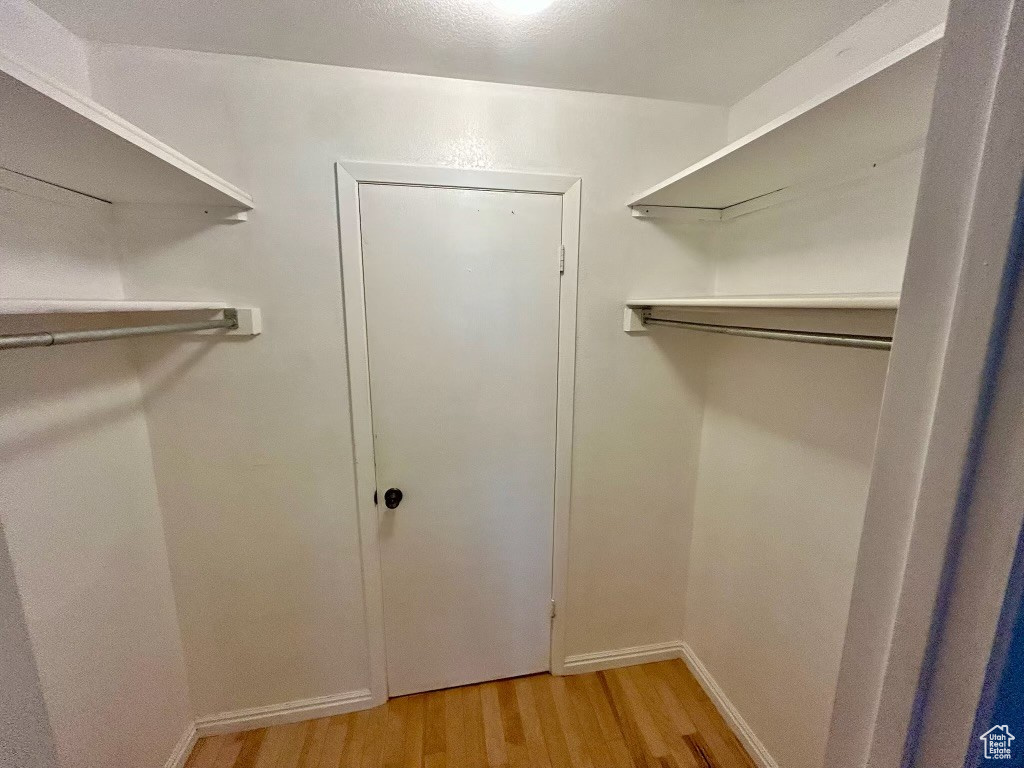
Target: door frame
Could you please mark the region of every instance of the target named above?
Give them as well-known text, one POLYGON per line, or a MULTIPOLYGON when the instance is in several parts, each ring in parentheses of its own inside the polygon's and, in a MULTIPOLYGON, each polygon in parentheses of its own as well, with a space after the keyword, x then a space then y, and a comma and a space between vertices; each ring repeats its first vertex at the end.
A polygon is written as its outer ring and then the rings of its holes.
MULTIPOLYGON (((568 559, 574 405, 580 219, 582 178, 578 176, 342 161, 335 164, 346 349, 356 493, 369 669, 370 706, 380 705, 388 699, 384 626, 384 608, 380 550, 377 530, 378 514, 374 498, 376 483, 359 199, 359 184, 382 184, 550 194, 562 197, 562 244, 564 248, 564 272, 560 280, 556 412, 555 479, 553 494, 552 598, 558 607, 551 625, 550 668, 556 675, 563 672, 568 559)), ((555 269, 557 253, 551 257, 555 269)))

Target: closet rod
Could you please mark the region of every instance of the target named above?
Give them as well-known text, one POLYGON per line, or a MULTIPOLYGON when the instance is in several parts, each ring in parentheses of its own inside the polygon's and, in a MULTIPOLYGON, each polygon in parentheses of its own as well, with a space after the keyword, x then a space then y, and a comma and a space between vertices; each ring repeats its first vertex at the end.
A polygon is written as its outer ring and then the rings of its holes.
POLYGON ((644 325, 660 325, 678 327, 699 331, 729 335, 846 347, 890 350, 892 345, 892 337, 824 333, 703 323, 655 317, 643 315, 644 325))
POLYGON ((237 310, 225 309, 223 318, 195 322, 89 330, 44 332, 8 335, 0 335, 0 350, 35 347, 42 347, 143 336, 191 332, 215 329, 237 329, 239 325, 237 310))

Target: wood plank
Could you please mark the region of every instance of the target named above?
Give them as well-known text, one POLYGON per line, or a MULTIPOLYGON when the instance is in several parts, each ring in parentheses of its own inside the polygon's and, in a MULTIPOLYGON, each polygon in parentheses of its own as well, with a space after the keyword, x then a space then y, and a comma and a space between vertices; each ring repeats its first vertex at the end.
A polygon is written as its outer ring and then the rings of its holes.
POLYGON ((623 696, 622 706, 627 709, 637 727, 649 754, 659 758, 665 757, 670 753, 662 733, 644 702, 631 674, 629 668, 621 669, 612 670, 607 674, 615 680, 623 696))
POLYGON ((506 768, 510 762, 506 747, 504 728, 501 713, 501 708, 498 687, 496 683, 488 683, 480 687, 480 691, 485 743, 488 763, 489 768, 506 768))
POLYGON ((268 732, 268 728, 261 728, 243 733, 243 742, 241 750, 239 754, 231 768, 254 768, 268 732))
POLYGON ((513 681, 509 680, 503 680, 498 683, 499 700, 501 711, 503 729, 511 768, 532 768, 527 747, 513 681))
POLYGON ((697 729, 676 693, 663 676, 655 674, 645 667, 644 672, 657 692, 662 707, 674 727, 680 734, 687 735, 695 733, 697 729))
POLYGON ((224 735, 216 735, 199 739, 195 745, 185 764, 185 768, 211 768, 217 756, 218 751, 226 739, 224 735))
POLYGON ((399 697, 388 702, 388 718, 387 727, 384 739, 384 745, 382 765, 386 768, 403 768, 403 762, 405 747, 405 727, 409 705, 407 697, 399 697))
POLYGON ((635 768, 642 768, 642 765, 636 764, 631 753, 623 739, 619 739, 608 742, 609 751, 612 757, 615 768, 625 768, 632 766, 635 768))
POLYGON ((186 764, 186 768, 754 768, 754 764, 681 660, 568 677, 554 677, 544 674, 397 698, 371 710, 199 740, 186 764))
POLYGON ((602 732, 598 717, 589 697, 587 687, 580 676, 565 677, 565 685, 571 705, 576 713, 584 745, 594 768, 627 768, 631 763, 617 763, 602 732))
POLYGON ((322 747, 319 758, 316 764, 316 768, 339 768, 349 726, 349 715, 340 715, 326 719, 327 726, 322 747))
POLYGON ((506 742, 511 745, 525 745, 525 738, 515 690, 514 682, 510 680, 505 680, 497 682, 503 729, 505 734, 506 742))
POLYGON ((304 721, 283 726, 286 736, 274 764, 275 768, 297 768, 297 766, 311 721, 304 721))
POLYGON ((267 732, 257 753, 253 764, 254 768, 276 768, 277 759, 282 752, 289 735, 286 726, 282 725, 266 728, 267 732))
POLYGON ((429 757, 432 764, 437 764, 436 756, 444 756, 446 749, 446 742, 445 729, 446 725, 445 706, 446 699, 444 691, 435 691, 427 694, 425 709, 425 721, 423 745, 424 762, 427 762, 429 757))
POLYGON ((468 752, 465 734, 465 718, 463 706, 464 689, 459 688, 444 690, 445 708, 445 726, 446 764, 452 768, 459 768, 468 764, 468 752))
POLYGON ((694 764, 702 768, 718 768, 706 743, 700 733, 695 732, 683 737, 692 756, 694 764))
POLYGON ((465 765, 471 768, 484 768, 488 766, 480 686, 471 686, 464 689, 463 710, 465 725, 466 760, 465 765))
MULTIPOLYGON (((366 711, 357 713, 350 727, 352 732, 351 745, 346 743, 346 755, 351 755, 352 765, 364 768, 379 768, 383 764, 386 736, 390 720, 390 708, 385 705, 366 711)), ((342 762, 342 767, 346 768, 350 764, 342 762)))
POLYGON ((647 665, 651 674, 661 676, 671 685, 706 744, 715 765, 721 768, 754 768, 754 764, 717 710, 713 702, 709 699, 684 663, 680 659, 647 665))
POLYGON ((602 732, 608 742, 624 739, 606 690, 598 674, 593 673, 577 676, 581 685, 587 692, 590 703, 593 708, 602 732))
POLYGON ((572 768, 572 763, 564 734, 558 724, 557 711, 550 687, 550 678, 538 676, 530 679, 534 700, 550 762, 553 768, 572 768))
POLYGON ((321 718, 309 722, 305 737, 297 762, 298 768, 318 768, 321 754, 325 745, 327 732, 330 724, 330 718, 321 718))
POLYGON ((237 760, 243 745, 243 734, 231 734, 225 739, 217 753, 216 760, 211 764, 211 768, 231 768, 237 760))
POLYGON ((565 679, 561 677, 551 677, 549 681, 558 721, 564 735, 571 762, 577 768, 593 768, 588 751, 585 746, 585 742, 578 716, 570 701, 565 679))
POLYGON ((422 768, 423 760, 423 748, 425 721, 425 710, 426 696, 422 694, 408 696, 408 715, 406 723, 403 756, 403 768, 422 768))
POLYGON ((517 702, 523 727, 524 737, 531 766, 535 768, 551 768, 551 762, 545 741, 529 678, 521 678, 514 681, 517 702))
POLYGON ((643 666, 634 666, 619 670, 628 682, 627 687, 635 698, 636 706, 642 709, 659 734, 676 762, 685 768, 702 768, 690 747, 690 743, 685 740, 685 733, 677 729, 665 710, 657 691, 648 676, 643 666))
POLYGON ((628 698, 615 677, 607 672, 599 672, 598 675, 622 735, 622 739, 631 757, 633 764, 639 768, 661 768, 658 760, 647 752, 639 727, 634 718, 628 703, 628 698))

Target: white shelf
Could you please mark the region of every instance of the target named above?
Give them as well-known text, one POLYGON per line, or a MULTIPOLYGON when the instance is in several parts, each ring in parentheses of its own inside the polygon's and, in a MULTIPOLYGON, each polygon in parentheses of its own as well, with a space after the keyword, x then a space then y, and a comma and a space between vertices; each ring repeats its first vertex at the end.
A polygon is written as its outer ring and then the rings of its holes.
POLYGON ((247 193, 95 102, 61 84, 0 54, 0 167, 110 203, 184 204, 250 210, 254 203, 247 193))
POLYGON ((629 333, 646 333, 648 329, 645 319, 654 311, 660 319, 681 320, 704 323, 710 322, 735 327, 810 331, 815 332, 864 334, 890 337, 895 324, 900 296, 895 293, 859 293, 854 294, 793 294, 639 298, 627 300, 624 310, 623 330, 629 333))
POLYGON ((844 310, 897 310, 899 305, 899 293, 861 293, 857 294, 796 294, 711 296, 664 298, 641 298, 628 300, 625 305, 630 308, 718 309, 723 310, 765 309, 844 310))
POLYGON ((92 299, 14 298, 16 299, 0 299, 0 315, 82 314, 154 312, 189 311, 219 311, 232 306, 223 302, 172 301, 149 301, 92 299))
POLYGON ((844 175, 861 168, 892 159, 922 146, 926 137, 938 63, 943 28, 938 26, 834 89, 820 95, 635 197, 627 204, 631 207, 658 206, 723 210, 787 188, 844 175))

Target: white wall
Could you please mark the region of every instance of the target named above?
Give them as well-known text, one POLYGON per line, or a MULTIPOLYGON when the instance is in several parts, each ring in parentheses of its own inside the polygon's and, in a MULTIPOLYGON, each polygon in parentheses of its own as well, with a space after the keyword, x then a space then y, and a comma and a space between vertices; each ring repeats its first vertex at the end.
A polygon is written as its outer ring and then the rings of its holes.
POLYGON ((878 351, 833 349, 775 341, 723 339, 711 342, 684 638, 782 768, 817 768, 821 766, 835 691, 866 498, 875 433, 888 356, 878 351))
MULTIPOLYGON (((709 357, 684 630, 684 638, 782 768, 819 768, 822 763, 836 687, 867 494, 876 428, 888 362, 885 352, 717 337, 708 339, 709 357)), ((915 160, 821 198, 772 208, 722 227, 716 287, 719 293, 822 293, 899 290, 913 210, 919 166, 915 160)))
MULTIPOLYGON (((684 631, 683 637, 781 768, 820 768, 823 762, 837 684, 870 477, 875 438, 888 361, 886 353, 767 341, 713 338, 708 340, 709 358, 684 631)), ((830 190, 734 220, 718 230, 715 290, 719 294, 894 292, 900 291, 920 178, 920 153, 885 163, 867 177, 841 183, 830 190)), ((943 20, 945 3, 900 0, 888 4, 730 109, 729 132, 732 139, 781 114, 943 20)))
POLYGON ((58 768, 49 720, 42 694, 40 683, 9 553, 0 526, 0 690, 4 691, 0 699, 0 765, 22 768, 58 768))
MULTIPOLYGON (((114 342, 57 348, 4 351, 0 394, 0 516, 61 768, 121 766, 162 767, 191 719, 181 649, 139 384, 123 347, 114 342)), ((110 215, 104 204, 62 204, 0 189, 0 297, 120 297, 122 288, 112 244, 110 215)), ((56 321, 8 317, 0 322, 0 334, 57 326, 56 321)))
POLYGON ((582 242, 569 605, 563 606, 569 655, 678 640, 685 583, 689 523, 701 407, 701 346, 682 337, 660 345, 621 334, 621 303, 629 293, 702 292, 712 287, 704 235, 676 236, 631 220, 625 197, 721 144, 724 110, 693 105, 145 48, 100 46, 90 62, 97 99, 246 188, 257 202, 249 223, 229 226, 138 209, 121 216, 124 283, 130 296, 215 297, 263 306, 267 327, 261 338, 235 343, 149 343, 139 352, 155 463, 195 705, 200 715, 366 688, 367 664, 346 382, 332 162, 338 158, 580 174, 583 178, 582 242))
MULTIPOLYGON (((818 768, 822 765, 837 682, 868 489, 876 429, 888 362, 884 352, 740 339, 708 338, 709 359, 694 518, 684 638, 782 768, 818 768)), ((716 283, 717 293, 823 293, 900 291, 921 165, 916 155, 885 166, 871 177, 841 185, 825 194, 771 208, 726 224, 719 232, 716 283)))
POLYGON ((731 106, 728 119, 728 140, 732 141, 759 127, 851 77, 868 66, 945 21, 950 0, 891 0, 865 17, 731 106))
POLYGON ((0 53, 11 57, 70 86, 84 95, 89 95, 91 91, 88 73, 88 43, 69 31, 28 0, 0 0, 0 53))
POLYGON ((846 182, 823 192, 736 219, 722 226, 717 244, 715 292, 721 294, 900 292, 921 172, 921 153, 915 153, 879 166, 870 176, 846 182))

